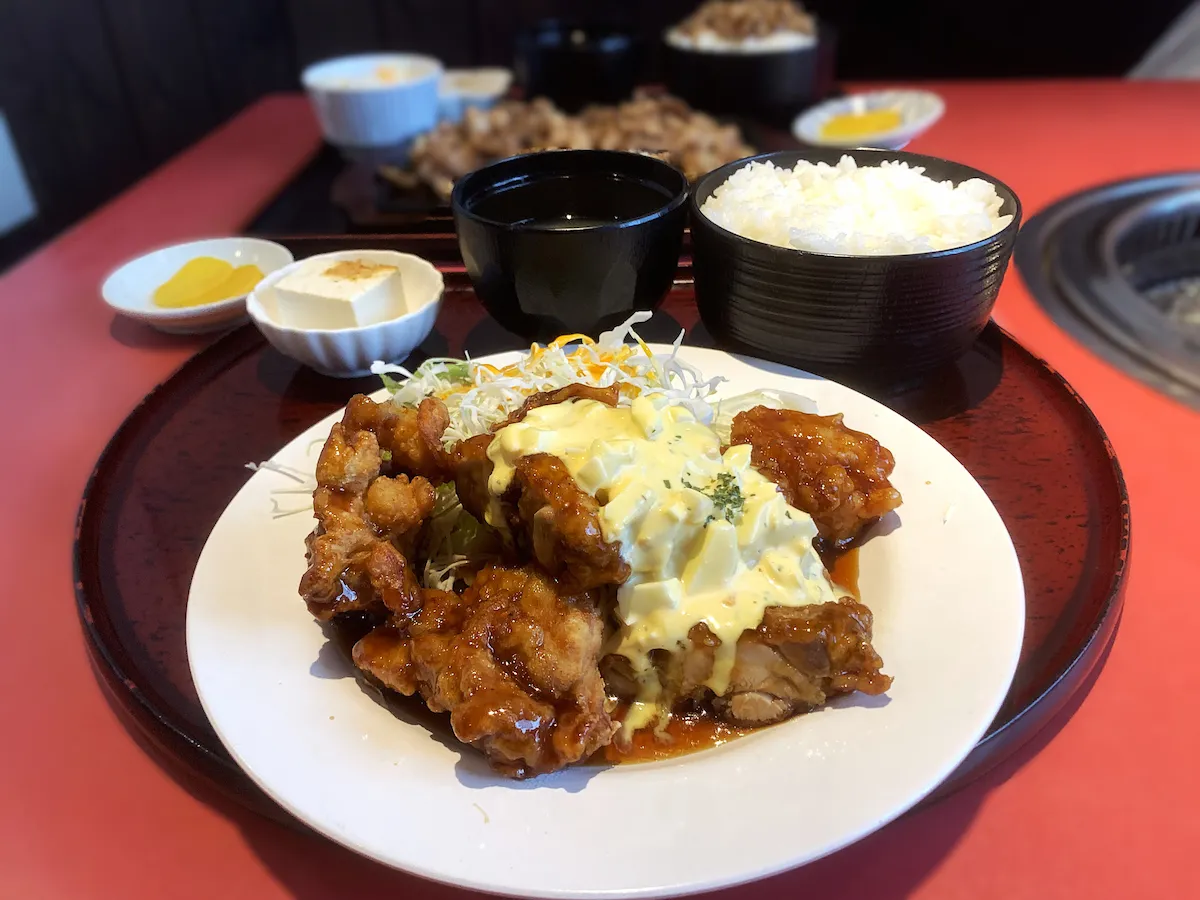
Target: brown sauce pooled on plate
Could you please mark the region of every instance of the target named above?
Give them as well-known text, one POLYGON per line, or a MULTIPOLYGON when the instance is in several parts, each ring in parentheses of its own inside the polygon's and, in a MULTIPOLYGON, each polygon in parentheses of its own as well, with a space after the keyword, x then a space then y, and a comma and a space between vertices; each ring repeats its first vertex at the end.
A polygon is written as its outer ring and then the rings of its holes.
POLYGON ((704 715, 673 716, 665 729, 670 741, 657 740, 653 728, 646 728, 634 733, 629 747, 622 749, 611 743, 597 754, 595 762, 618 763, 639 763, 672 758, 715 747, 759 729, 732 726, 704 715))
POLYGON ((829 555, 821 554, 822 560, 830 574, 832 582, 848 591, 857 599, 861 599, 858 586, 859 574, 859 548, 853 548, 842 553, 829 555))

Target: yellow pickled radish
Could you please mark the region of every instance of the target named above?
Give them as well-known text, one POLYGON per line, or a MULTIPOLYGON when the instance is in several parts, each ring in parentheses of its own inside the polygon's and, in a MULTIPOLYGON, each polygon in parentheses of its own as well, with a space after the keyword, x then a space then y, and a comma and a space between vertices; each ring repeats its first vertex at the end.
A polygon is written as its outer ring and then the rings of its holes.
POLYGON ((212 257, 198 257, 187 262, 167 281, 157 288, 153 295, 154 305, 164 308, 184 308, 205 305, 248 293, 265 276, 258 266, 252 264, 235 267, 229 262, 212 257))

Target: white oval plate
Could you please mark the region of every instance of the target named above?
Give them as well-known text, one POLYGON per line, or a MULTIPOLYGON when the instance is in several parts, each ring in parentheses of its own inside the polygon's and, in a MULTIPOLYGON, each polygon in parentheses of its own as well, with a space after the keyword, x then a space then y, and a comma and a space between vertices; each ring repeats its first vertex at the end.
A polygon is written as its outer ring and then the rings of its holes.
POLYGON ((823 102, 801 114, 793 123, 792 132, 797 139, 816 146, 851 147, 869 147, 893 150, 899 150, 933 125, 944 114, 945 104, 940 96, 928 91, 906 90, 885 90, 852 95, 823 102), (900 113, 901 121, 895 128, 851 141, 825 139, 821 134, 822 127, 834 116, 849 113, 859 114, 877 109, 895 109, 900 113))
POLYGON ((317 454, 337 413, 283 447, 272 462, 296 472, 258 471, 230 503, 204 546, 192 583, 187 616, 187 642, 192 674, 206 713, 227 748, 252 779, 286 809, 322 834, 380 862, 438 881, 503 894, 543 897, 650 897, 708 890, 755 879, 814 860, 869 834, 911 807, 954 770, 985 732, 1008 690, 1023 639, 1024 603, 1021 575, 1009 534, 981 488, 952 456, 914 424, 846 387, 791 369, 715 351, 684 348, 680 354, 709 375, 724 375, 726 395, 763 387, 785 388, 812 397, 823 414, 843 411, 849 425, 874 435, 896 455, 895 483, 905 504, 860 551, 860 586, 863 600, 875 613, 875 643, 896 683, 885 698, 844 697, 828 708, 693 755, 648 764, 575 768, 523 783, 496 776, 476 751, 444 742, 416 722, 401 720, 359 687, 350 664, 307 612, 295 589, 305 566, 303 541, 312 524, 307 504, 317 454))

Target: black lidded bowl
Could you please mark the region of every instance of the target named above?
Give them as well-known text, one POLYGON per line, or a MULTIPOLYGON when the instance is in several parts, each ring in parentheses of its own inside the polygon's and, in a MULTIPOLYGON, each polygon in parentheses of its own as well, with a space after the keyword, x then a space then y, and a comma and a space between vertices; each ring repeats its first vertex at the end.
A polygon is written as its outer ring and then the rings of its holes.
POLYGON ((545 19, 518 33, 516 41, 515 75, 527 98, 545 96, 563 111, 573 113, 592 103, 618 103, 632 94, 641 74, 644 46, 642 39, 632 30, 615 21, 545 19))
POLYGON ((1010 188, 983 172, 955 162, 917 154, 883 150, 814 149, 770 153, 731 163, 708 174, 695 186, 690 204, 695 291, 699 314, 707 329, 724 347, 785 363, 837 380, 877 388, 911 383, 964 355, 987 323, 1012 253, 1021 218, 1020 201, 1010 188), (743 237, 718 225, 701 212, 702 204, 737 170, 756 159, 790 169, 799 160, 836 164, 844 154, 852 156, 860 166, 874 166, 888 159, 923 167, 928 177, 957 184, 974 177, 991 182, 1002 201, 1000 214, 1014 217, 1001 231, 976 243, 944 250, 902 255, 834 255, 780 247, 743 237))
POLYGON ((515 156, 480 169, 456 181, 451 200, 460 248, 469 277, 486 310, 506 328, 530 340, 547 340, 566 333, 596 334, 622 322, 635 310, 652 310, 659 305, 674 281, 687 213, 688 182, 683 172, 655 157, 635 153, 601 150, 554 150, 515 156))
POLYGON ((748 118, 787 128, 799 112, 828 96, 833 89, 835 36, 831 28, 820 26, 815 44, 792 49, 751 52, 738 52, 685 49, 664 38, 661 49, 664 82, 669 92, 681 98, 695 108, 716 115, 748 118))

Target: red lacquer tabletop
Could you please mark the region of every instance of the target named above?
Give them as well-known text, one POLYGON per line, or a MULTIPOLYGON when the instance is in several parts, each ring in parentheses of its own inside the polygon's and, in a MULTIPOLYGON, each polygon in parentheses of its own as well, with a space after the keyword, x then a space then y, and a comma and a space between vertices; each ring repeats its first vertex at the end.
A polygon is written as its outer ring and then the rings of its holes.
MULTIPOLYGON (((201 340, 166 338, 111 316, 96 289, 108 269, 150 246, 201 235, 235 232, 292 176, 318 144, 304 98, 278 97, 261 102, 0 279, 1 395, 10 434, 0 447, 6 506, 0 552, 11 589, 0 603, 0 694, 5 726, 0 748, 0 897, 339 897, 365 894, 447 898, 457 893, 384 870, 328 843, 282 827, 206 793, 191 795, 141 749, 110 708, 90 668, 74 606, 70 562, 75 511, 89 471, 109 436, 140 399, 202 345, 201 340)), ((1035 306, 1011 270, 997 306, 996 320, 1061 371, 1093 408, 1121 458, 1132 501, 1135 548, 1120 631, 1107 662, 1085 696, 1015 758, 956 795, 896 823, 858 845, 797 872, 728 893, 745 899, 784 896, 965 898, 1188 897, 1200 895, 1200 868, 1193 859, 1200 832, 1194 689, 1200 665, 1188 646, 1200 622, 1195 596, 1200 557, 1190 546, 1192 474, 1200 469, 1200 416, 1111 369, 1058 330, 1035 306)), ((937 84, 948 113, 912 150, 956 159, 990 172, 1017 190, 1029 215, 1069 192, 1120 177, 1200 167, 1200 84, 1089 82, 937 84)))

